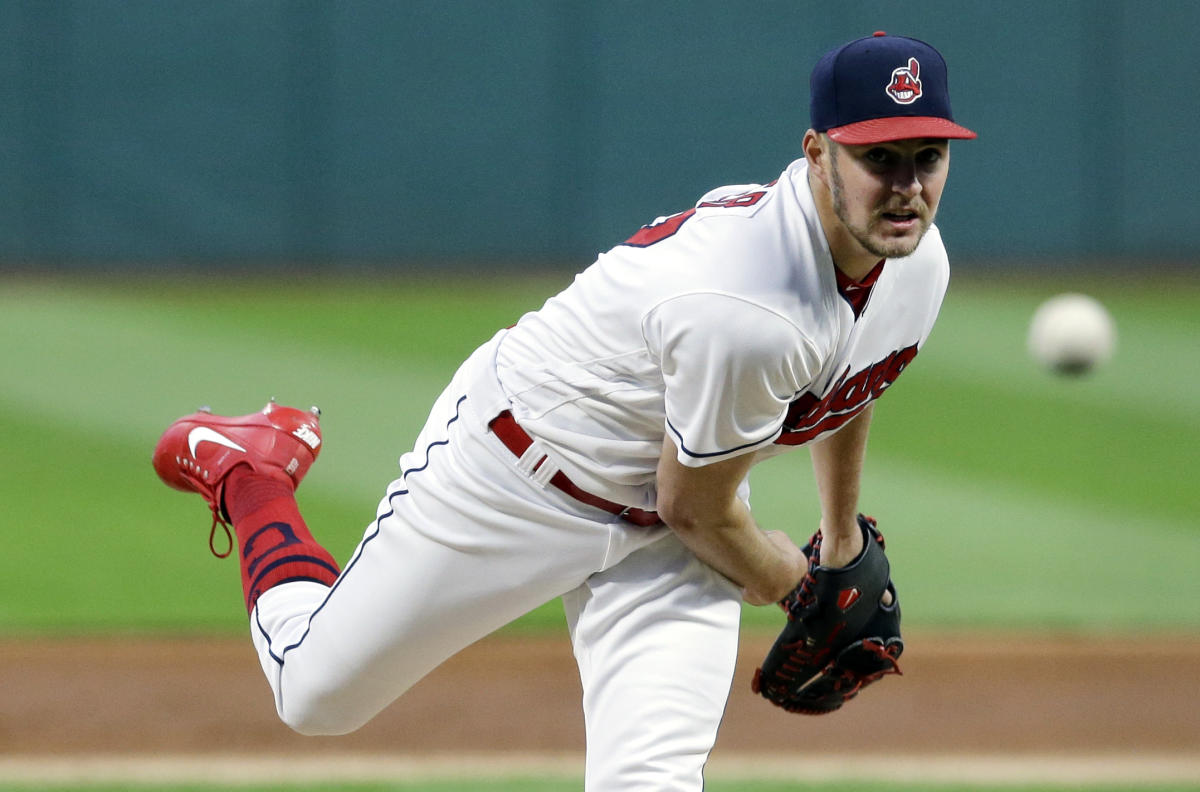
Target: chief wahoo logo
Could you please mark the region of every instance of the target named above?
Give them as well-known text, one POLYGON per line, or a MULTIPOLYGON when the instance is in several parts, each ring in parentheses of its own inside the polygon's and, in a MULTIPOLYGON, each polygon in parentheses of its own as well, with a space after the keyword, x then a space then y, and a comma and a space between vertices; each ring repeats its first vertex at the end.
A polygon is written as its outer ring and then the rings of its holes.
POLYGON ((892 72, 890 84, 886 88, 887 93, 897 104, 906 105, 913 103, 922 93, 922 85, 919 78, 920 64, 915 58, 910 58, 907 66, 899 67, 892 72))

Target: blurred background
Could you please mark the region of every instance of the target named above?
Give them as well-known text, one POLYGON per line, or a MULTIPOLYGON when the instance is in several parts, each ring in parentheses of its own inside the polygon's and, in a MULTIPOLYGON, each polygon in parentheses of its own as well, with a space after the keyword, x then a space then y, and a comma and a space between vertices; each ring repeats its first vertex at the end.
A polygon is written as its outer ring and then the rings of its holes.
MULTIPOLYGON (((891 552, 911 566, 907 617, 917 623, 1122 629, 1200 627, 1200 502, 1193 480, 1200 437, 1198 353, 1200 123, 1193 78, 1200 73, 1200 4, 1180 0, 901 4, 871 1, 831 9, 804 2, 590 2, 558 0, 354 2, 0 1, 0 332, 3 528, 15 548, 0 560, 0 630, 241 629, 237 591, 213 573, 201 540, 175 524, 205 518, 201 505, 159 486, 147 462, 161 428, 202 403, 231 415, 257 410, 267 398, 323 406, 329 443, 301 495, 337 557, 347 559, 433 398, 470 349, 563 287, 575 271, 655 217, 685 209, 713 185, 771 180, 794 158, 808 118, 808 74, 817 57, 838 44, 880 29, 930 40, 948 58, 955 115, 980 138, 954 144, 951 180, 938 218, 955 271, 939 325, 921 358, 880 407, 863 501, 898 537, 891 552), (1026 325, 1038 303, 1057 291, 1088 291, 1109 306, 1118 327, 1117 356, 1092 376, 1067 380, 1038 369, 1025 352, 1026 325), (1139 597, 1093 582, 1134 578, 1139 597), (58 533, 68 524, 90 542, 64 545, 58 533), (79 511, 62 507, 65 474, 79 511)), ((817 521, 807 460, 793 454, 755 473, 755 509, 805 539, 817 521)), ((746 619, 773 625, 773 615, 756 608, 746 619)))
MULTIPOLYGON (((554 293, 597 255, 656 217, 685 209, 713 185, 771 180, 794 158, 807 121, 808 71, 823 51, 879 29, 928 39, 947 56, 956 117, 980 136, 954 145, 951 179, 939 218, 955 272, 939 325, 919 361, 884 401, 874 430, 863 504, 897 535, 892 552, 910 566, 907 617, 917 623, 1098 629, 1200 628, 1200 499, 1193 481, 1200 435, 1198 354, 1200 113, 1195 112, 1200 4, 1180 0, 901 4, 870 1, 832 9, 805 2, 590 2, 558 0, 354 2, 0 1, 0 332, 3 528, 13 547, 0 562, 0 630, 241 629, 237 590, 213 573, 201 539, 176 524, 205 518, 202 506, 157 484, 148 455, 163 426, 203 403, 229 415, 255 411, 268 398, 323 406, 329 443, 301 495, 337 557, 347 558, 434 397, 470 349, 554 293), (1059 291, 1086 291, 1106 303, 1118 326, 1117 356, 1093 375, 1068 381, 1037 368, 1025 351, 1026 324, 1039 302, 1059 291), (1096 580, 1135 580, 1134 595, 1096 580), (62 543, 65 529, 90 541, 62 543)), ((807 461, 794 454, 755 473, 755 509, 805 539, 817 521, 807 461)), ((746 619, 773 625, 773 615, 756 608, 746 619)))
POLYGON ((0 263, 6 268, 240 268, 250 264, 306 265, 323 271, 366 265, 408 269, 465 262, 493 267, 574 269, 654 217, 687 208, 711 185, 771 180, 795 157, 808 118, 808 70, 824 50, 879 29, 929 40, 947 56, 955 114, 981 137, 954 150, 954 172, 941 219, 959 267, 1028 266, 1031 261, 1092 268, 1117 262, 1151 272, 1195 262, 1199 122, 1194 85, 1200 5, 1188 0, 1091 0, 819 4, 806 2, 518 0, 356 0, 333 3, 304 0, 6 0, 0 4, 0 169, 0 263))
MULTIPOLYGON (((714 185, 771 181, 797 156, 808 118, 808 71, 825 50, 877 30, 928 40, 947 57, 955 116, 980 138, 953 145, 951 177, 938 219, 953 264, 950 290, 930 343, 876 410, 862 500, 887 534, 916 671, 850 715, 847 740, 930 735, 936 749, 1046 748, 1030 723, 1043 723, 1052 744, 1114 755, 1168 749, 1196 759, 1200 641, 1200 492, 1195 483, 1200 441, 1200 101, 1200 3, 1183 0, 757 2, 588 0, 0 0, 0 599, 0 738, 25 750, 175 749, 189 711, 202 746, 246 746, 277 724, 248 644, 236 563, 211 559, 205 541, 210 516, 198 498, 164 488, 149 466, 152 446, 169 422, 203 404, 235 416, 261 408, 266 399, 324 408, 322 457, 297 494, 313 532, 345 563, 435 397, 465 354, 559 290, 597 255, 659 216, 685 210, 714 185), (1042 300, 1063 291, 1087 292, 1105 303, 1118 326, 1115 357, 1086 377, 1065 378, 1041 369, 1025 351, 1028 322, 1042 300), (979 697, 981 659, 1021 657, 1021 677, 998 675, 993 697, 979 697), (899 712, 914 712, 915 727, 877 734, 899 712), (1060 678, 1033 687, 1033 669, 1059 670, 1060 678), (180 684, 186 663, 200 683, 196 693, 180 684), (920 680, 961 686, 921 694, 920 680), (144 741, 131 743, 120 730, 141 724, 144 741), (936 662, 963 659, 957 678, 936 662)), ((763 524, 807 539, 819 517, 806 454, 799 451, 755 469, 753 506, 763 524)), ((561 607, 553 601, 506 631, 523 651, 544 634, 567 653, 561 607)), ((429 694, 429 722, 466 723, 500 734, 470 701, 440 719, 449 684, 429 694)), ((767 642, 780 626, 777 608, 746 608, 747 647, 767 642)), ((748 701, 745 743, 760 746, 763 730, 789 742, 797 723, 765 730, 761 702, 748 701)), ((546 733, 579 735, 574 711, 546 733)), ((731 712, 750 694, 741 668, 731 712)), ((376 745, 404 749, 386 724, 376 745)), ((456 732, 448 745, 475 745, 456 732)))

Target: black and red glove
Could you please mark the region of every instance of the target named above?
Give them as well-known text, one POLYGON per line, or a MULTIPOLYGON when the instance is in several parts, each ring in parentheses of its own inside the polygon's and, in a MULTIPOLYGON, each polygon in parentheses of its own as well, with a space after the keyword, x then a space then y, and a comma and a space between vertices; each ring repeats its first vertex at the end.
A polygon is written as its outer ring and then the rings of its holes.
POLYGON ((751 688, 784 710, 804 714, 823 714, 834 711, 859 693, 862 688, 888 674, 900 673, 897 661, 904 647, 900 634, 900 609, 882 537, 873 519, 858 514, 858 524, 864 535, 864 548, 854 561, 842 568, 827 568, 820 564, 821 532, 815 534, 803 551, 809 558, 809 570, 798 586, 779 603, 789 619, 755 675, 751 688), (883 605, 884 591, 891 592, 891 603, 883 605))

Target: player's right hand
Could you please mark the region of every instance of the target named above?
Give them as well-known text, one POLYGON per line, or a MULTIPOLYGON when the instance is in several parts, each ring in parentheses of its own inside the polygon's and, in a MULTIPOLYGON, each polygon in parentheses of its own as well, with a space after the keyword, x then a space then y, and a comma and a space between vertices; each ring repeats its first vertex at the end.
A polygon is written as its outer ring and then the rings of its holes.
MULTIPOLYGON (((808 570, 809 562, 807 557, 802 550, 784 531, 763 531, 769 544, 779 555, 784 564, 792 569, 794 579, 793 588, 804 577, 808 570)), ((763 592, 757 592, 751 584, 743 588, 743 598, 749 605, 764 605, 775 604, 780 599, 763 592)))

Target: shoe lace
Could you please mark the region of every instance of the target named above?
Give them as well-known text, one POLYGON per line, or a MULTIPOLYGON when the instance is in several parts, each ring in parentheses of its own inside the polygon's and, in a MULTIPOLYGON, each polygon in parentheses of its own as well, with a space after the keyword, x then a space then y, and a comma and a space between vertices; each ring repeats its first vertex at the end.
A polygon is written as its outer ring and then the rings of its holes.
POLYGON ((210 529, 210 534, 209 541, 210 551, 218 558, 226 558, 231 554, 234 547, 234 543, 233 538, 228 521, 223 516, 219 505, 215 502, 209 504, 211 510, 213 515, 213 520, 210 529), (227 549, 223 552, 218 552, 215 544, 218 525, 222 528, 226 538, 227 549))

